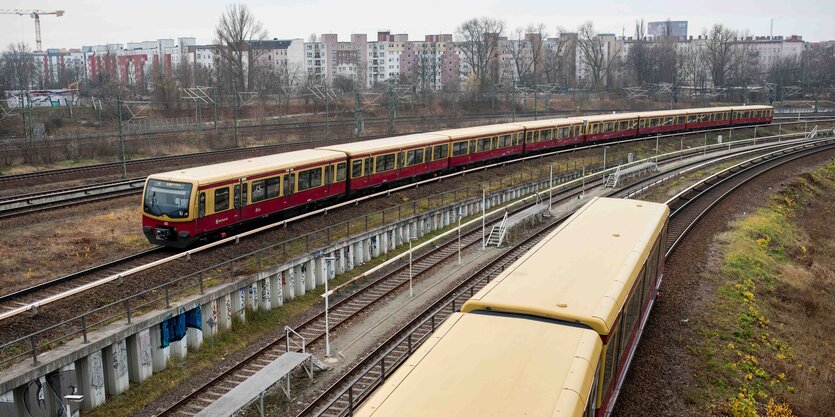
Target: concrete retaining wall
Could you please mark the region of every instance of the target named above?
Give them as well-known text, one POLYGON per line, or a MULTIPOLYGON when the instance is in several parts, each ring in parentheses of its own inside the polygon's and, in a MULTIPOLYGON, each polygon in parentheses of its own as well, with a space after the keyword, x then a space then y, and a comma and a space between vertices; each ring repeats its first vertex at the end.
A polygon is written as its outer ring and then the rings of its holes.
MULTIPOLYGON (((181 359, 211 340, 217 334, 231 329, 235 320, 246 321, 248 311, 277 308, 324 284, 325 279, 331 279, 409 242, 410 237, 419 237, 457 222, 458 210, 467 217, 481 212, 481 198, 465 201, 417 215, 334 243, 324 248, 281 264, 267 267, 255 274, 209 289, 202 295, 191 296, 173 303, 171 308, 154 311, 132 319, 130 324, 116 323, 89 334, 87 344, 79 339, 39 355, 37 364, 20 363, 2 372, 0 381, 0 416, 23 417, 55 416, 58 410, 64 407, 64 395, 84 394, 83 409, 90 410, 104 403, 107 397, 121 394, 133 383, 142 383, 154 373, 164 370, 172 359, 181 359), (336 262, 325 262, 323 257, 336 257, 336 262)), ((487 209, 530 194, 539 189, 533 185, 522 185, 494 194, 487 199, 487 209)))

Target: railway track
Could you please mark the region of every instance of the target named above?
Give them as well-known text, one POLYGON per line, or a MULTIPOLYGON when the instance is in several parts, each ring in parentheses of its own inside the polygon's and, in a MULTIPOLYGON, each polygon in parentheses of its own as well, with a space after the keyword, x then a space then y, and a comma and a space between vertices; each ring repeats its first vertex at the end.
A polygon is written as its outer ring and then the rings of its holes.
MULTIPOLYGON (((241 158, 312 147, 358 140, 353 137, 322 140, 309 140, 241 148, 222 149, 204 152, 146 158, 126 161, 125 165, 129 171, 146 166, 157 166, 175 161, 185 163, 196 161, 202 163, 229 155, 241 158)), ((17 174, 0 175, 0 185, 8 187, 20 182, 25 185, 51 177, 60 178, 75 174, 97 172, 101 175, 122 175, 122 162, 111 162, 79 167, 54 169, 17 174)), ((339 128, 341 123, 347 126, 354 126, 356 122, 352 119, 348 121, 294 122, 287 124, 276 123, 253 126, 239 126, 239 134, 246 134, 246 129, 260 129, 267 133, 289 129, 305 129, 322 128, 327 125, 331 128, 339 128)), ((469 121, 511 117, 512 113, 499 113, 497 114, 473 115, 455 117, 457 121, 469 121)), ((396 119, 398 123, 404 123, 428 120, 423 116, 408 116, 396 119)), ((538 115, 542 117, 564 116, 568 112, 558 112, 538 115)), ((524 118, 533 117, 534 113, 517 113, 515 117, 524 118)), ((359 140, 370 140, 390 135, 370 135, 359 140)), ((367 122, 380 121, 388 122, 387 118, 366 120, 367 122)), ((167 131, 149 133, 150 135, 173 133, 167 131)), ((192 128, 183 132, 201 132, 192 128)), ((224 130, 232 129, 231 126, 218 128, 224 130)), ((441 123, 446 119, 436 119, 441 123)))
MULTIPOLYGON (((408 263, 401 262, 348 295, 331 304, 329 309, 330 331, 338 329, 379 302, 408 286, 410 273, 413 281, 420 280, 438 266, 456 257, 459 247, 457 237, 450 237, 435 247, 413 259, 411 272, 408 263)), ((193 416, 214 401, 279 356, 285 351, 286 339, 282 336, 216 377, 163 411, 159 415, 193 416)), ((325 334, 325 317, 323 311, 296 327, 294 331, 304 337, 307 350, 319 348, 325 334)), ((481 244, 482 237, 480 228, 476 226, 461 234, 460 247, 462 251, 481 244)), ((563 201, 575 198, 581 191, 579 187, 573 187, 563 193, 552 198, 557 201, 563 201)), ((513 213, 521 211, 530 206, 526 205, 510 211, 513 213)), ((603 180, 596 180, 588 184, 599 185, 603 180)), ((491 221, 488 228, 499 222, 491 221)))
MULTIPOLYGON (((279 356, 285 351, 285 337, 280 337, 261 350, 231 368, 165 410, 162 415, 192 416, 198 412, 279 356)), ((407 265, 403 264, 341 300, 330 308, 331 330, 339 327, 378 302, 404 287, 408 282, 407 265)), ((516 258, 532 246, 558 222, 553 222, 547 227, 535 233, 533 237, 524 240, 499 258, 490 263, 467 281, 478 279, 478 284, 470 287, 470 291, 476 291, 501 270, 510 257, 516 258), (478 278, 485 275, 489 278, 485 279, 478 278)), ((420 256, 413 264, 415 280, 433 269, 438 265, 447 261, 457 253, 457 246, 454 239, 450 239, 437 248, 420 256)), ((325 335, 324 313, 320 313, 293 330, 305 338, 307 346, 315 349, 325 335)), ((479 229, 467 231, 462 238, 463 251, 481 242, 479 229)), ((579 187, 572 187, 551 198, 558 203, 575 198, 583 190, 579 187)), ((370 386, 368 378, 378 378, 372 372, 363 377, 362 386, 370 386)), ((588 182, 588 186, 593 187, 601 185, 603 180, 599 178, 588 182)), ((701 160, 682 164, 681 169, 704 163, 701 160)), ((348 400, 337 401, 333 406, 344 410, 348 400)), ((418 328, 420 340, 432 330, 418 328)), ((623 191, 613 190, 606 194, 614 194, 623 191)), ((513 212, 522 210, 527 207, 520 207, 513 212)), ((402 354, 404 350, 400 349, 395 353, 402 354)), ((632 186, 640 186, 641 180, 632 186)), ((568 218, 569 214, 560 219, 568 218)))
MULTIPOLYGON (((82 290, 90 289, 95 286, 96 279, 105 282, 113 281, 115 275, 120 281, 123 273, 125 277, 131 275, 131 270, 144 268, 142 264, 162 263, 167 261, 171 252, 161 251, 150 253, 144 252, 57 279, 4 296, 0 296, 0 317, 12 316, 20 311, 37 309, 41 306, 64 296, 77 294, 82 290)), ((676 169, 680 170, 687 169, 706 163, 699 160, 686 162, 676 169)), ((554 197, 559 199, 561 195, 575 196, 580 185, 566 189, 554 197)), ((630 187, 639 187, 654 181, 655 176, 634 182, 630 187)), ((736 157, 739 153, 746 154, 766 151, 762 149, 748 150, 740 150, 724 158, 736 157)), ((587 182, 586 187, 596 187, 602 183, 601 177, 597 176, 587 182)), ((785 143, 769 145, 769 148, 776 146, 786 146, 785 143)), ((674 158, 669 161, 676 162, 674 158)))
MULTIPOLYGON (((140 193, 144 184, 145 177, 138 177, 129 180, 109 182, 95 185, 74 187, 53 191, 14 196, 0 201, 0 219, 47 210, 71 206, 81 203, 93 202, 140 193)), ((221 157, 225 155, 251 156, 268 154, 280 150, 285 151, 315 146, 319 142, 300 142, 292 144, 266 145, 259 147, 230 149, 193 154, 146 159, 127 162, 132 166, 138 166, 178 160, 184 162, 193 160, 205 163, 207 158, 221 157)), ((28 180, 48 175, 72 175, 100 170, 111 171, 116 174, 121 173, 121 163, 110 163, 84 167, 55 170, 5 176, 0 176, 0 185, 7 181, 28 180)), ((703 132, 698 131, 686 133, 663 135, 664 138, 703 132)))
POLYGON ((0 314, 30 304, 66 293, 83 291, 85 287, 103 278, 163 259, 171 253, 164 247, 154 247, 143 251, 93 267, 16 291, 0 295, 0 314))
POLYGON ((52 192, 42 193, 35 193, 17 196, 8 199, 0 200, 0 219, 52 209, 74 206, 79 203, 87 203, 140 193, 145 183, 145 178, 136 178, 123 181, 114 181, 95 185, 74 187, 52 192))
MULTIPOLYGON (((352 415, 353 410, 379 386, 432 332, 438 325, 507 266, 536 243, 559 222, 555 222, 541 229, 477 271, 431 306, 418 315, 364 358, 301 411, 297 416, 337 417, 352 415)), ((756 157, 709 177, 684 191, 667 202, 671 207, 670 225, 668 229, 667 252, 668 257, 694 223, 723 198, 749 180, 768 170, 819 151, 835 148, 835 138, 819 142, 817 146, 809 145, 794 147, 756 157)))
POLYGON ((679 243, 699 220, 714 206, 726 196, 758 175, 781 165, 824 150, 835 148, 835 137, 819 141, 817 146, 808 144, 777 151, 750 159, 718 173, 710 176, 674 196, 665 203, 672 209, 668 231, 666 256, 669 257, 674 251, 679 243))

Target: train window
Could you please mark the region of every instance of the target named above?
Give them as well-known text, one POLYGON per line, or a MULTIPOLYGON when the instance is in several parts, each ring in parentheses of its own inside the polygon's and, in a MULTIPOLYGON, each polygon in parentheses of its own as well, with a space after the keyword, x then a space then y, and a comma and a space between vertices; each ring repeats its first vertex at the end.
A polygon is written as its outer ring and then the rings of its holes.
POLYGON ((523 142, 524 137, 524 133, 520 133, 522 132, 516 134, 516 138, 515 145, 521 145, 523 142))
POLYGON ((336 180, 337 182, 344 181, 346 177, 346 164, 347 163, 343 162, 342 163, 338 163, 336 167, 336 180))
POLYGON ((292 195, 295 191, 295 173, 289 173, 284 176, 283 186, 283 190, 284 196, 288 196, 292 195))
POLYGON ((490 149, 490 145, 491 139, 489 138, 485 138, 478 140, 478 145, 477 150, 478 152, 489 151, 490 149))
POLYGON ((328 165, 323 169, 325 169, 324 182, 325 185, 329 185, 333 183, 333 173, 334 165, 328 165))
POLYGON ((442 145, 438 145, 434 146, 434 150, 433 151, 434 153, 433 160, 437 160, 445 158, 448 156, 448 144, 444 144, 442 145))
POLYGON ((599 133, 599 124, 593 124, 591 127, 591 132, 592 134, 596 134, 599 133))
POLYGON ((228 187, 215 190, 214 195, 214 212, 220 212, 229 209, 229 191, 228 187))
POLYGON ((362 177, 363 175, 363 164, 361 159, 356 159, 352 161, 352 168, 351 177, 354 178, 362 177))
POLYGON ((322 183, 322 170, 323 169, 319 168, 312 169, 301 171, 297 173, 298 180, 297 187, 297 191, 302 191, 320 186, 322 183))
POLYGON ((457 156, 467 154, 467 149, 468 143, 466 142, 458 142, 453 144, 452 156, 457 156))
POLYGON ((470 140, 469 143, 469 153, 474 153, 476 152, 476 148, 477 140, 470 140))
POLYGON ((410 166, 419 164, 423 163, 423 154, 424 150, 422 149, 411 150, 407 152, 406 161, 406 166, 410 166))
POLYGON ((241 198, 241 189, 240 184, 235 184, 233 188, 234 188, 234 208, 237 208, 236 209, 241 207, 241 202, 240 204, 241 198))
POLYGON ((694 123, 697 121, 698 117, 697 115, 689 115, 687 116, 688 120, 688 123, 694 123))
POLYGON ((406 161, 405 152, 402 151, 397 154, 397 168, 403 168, 405 164, 406 161))
POLYGON ((686 122, 686 117, 684 116, 678 116, 677 120, 677 124, 685 124, 686 122))
POLYGON ((497 149, 499 148, 498 143, 498 137, 493 137, 492 140, 492 145, 491 149, 497 149))
POLYGON ((364 175, 369 177, 372 173, 372 169, 373 167, 371 163, 372 159, 373 158, 369 157, 364 159, 364 175))
POLYGON ((269 178, 264 181, 265 187, 265 198, 272 198, 280 196, 280 189, 281 177, 277 176, 278 177, 269 178))
POLYGON ((265 184, 265 180, 252 181, 252 187, 251 200, 253 203, 261 201, 265 199, 266 191, 265 184))
POLYGON ((616 330, 619 328, 620 320, 613 328, 612 332, 610 332, 608 343, 605 348, 606 350, 603 381, 603 393, 605 397, 612 379, 616 370, 617 362, 618 343, 620 336, 620 332, 616 330))
POLYGON ((389 154, 387 155, 383 155, 375 157, 375 173, 385 172, 386 171, 393 170, 395 167, 395 154, 389 154))
POLYGON ((615 123, 613 122, 607 122, 605 125, 605 132, 611 132, 615 130, 615 123))
POLYGON ((629 121, 620 121, 619 126, 619 130, 623 131, 624 130, 628 130, 629 128, 629 121))
POLYGON ((552 140, 552 132, 549 128, 549 130, 544 130, 540 132, 540 141, 548 141, 552 140))
POLYGON ((665 125, 670 126, 674 124, 674 118, 672 117, 667 117, 665 120, 665 125))
POLYGON ((526 134, 526 143, 531 144, 529 143, 533 143, 533 131, 528 131, 526 134))
POLYGON ((624 327, 625 329, 624 336, 626 341, 632 334, 635 327, 639 321, 641 314, 642 286, 640 281, 643 279, 646 269, 646 265, 638 276, 638 281, 625 304, 626 310, 624 313, 625 321, 624 327))
POLYGON ((654 118, 650 119, 650 127, 657 127, 658 125, 658 118, 654 118))
POLYGON ((502 137, 501 135, 500 146, 503 148, 512 146, 512 135, 503 135, 502 137))
POLYGON ((248 186, 249 184, 244 182, 242 185, 242 193, 241 204, 242 206, 246 206, 248 202, 248 186))
POLYGON ((199 196, 198 205, 198 217, 201 218, 205 216, 206 199, 206 195, 205 192, 201 192, 199 196))
POLYGON ((577 136, 581 136, 583 133, 583 127, 579 125, 575 126, 574 127, 572 136, 577 137, 577 136))

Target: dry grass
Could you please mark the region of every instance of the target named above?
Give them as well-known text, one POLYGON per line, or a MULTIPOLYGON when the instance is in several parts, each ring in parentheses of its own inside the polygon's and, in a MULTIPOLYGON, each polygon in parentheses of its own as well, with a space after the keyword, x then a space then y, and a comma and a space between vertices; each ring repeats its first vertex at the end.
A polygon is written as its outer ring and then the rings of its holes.
MULTIPOLYGON (((139 221, 141 217, 136 204, 130 204, 126 207, 114 200, 109 203, 118 208, 94 210, 90 212, 79 210, 76 214, 54 219, 45 217, 39 218, 37 222, 7 226, 5 232, 0 234, 0 283, 6 292, 63 275, 70 271, 74 271, 136 252, 150 245, 141 233, 139 221)), ((136 198, 130 197, 131 203, 136 198)))
POLYGON ((835 210, 830 203, 835 197, 835 162, 809 174, 803 175, 775 196, 771 204, 736 222, 731 230, 718 238, 724 245, 724 258, 717 278, 720 282, 710 314, 709 326, 702 329, 704 340, 694 349, 699 356, 703 400, 714 414, 738 416, 790 416, 793 412, 799 415, 833 415, 831 404, 835 404, 835 351, 831 335, 835 333, 835 231, 831 224, 835 210))

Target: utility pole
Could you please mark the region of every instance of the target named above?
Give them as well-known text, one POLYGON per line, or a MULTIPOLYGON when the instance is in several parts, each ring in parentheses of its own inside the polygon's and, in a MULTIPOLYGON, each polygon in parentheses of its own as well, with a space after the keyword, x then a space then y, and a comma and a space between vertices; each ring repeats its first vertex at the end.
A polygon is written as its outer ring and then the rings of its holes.
POLYGON ((355 137, 359 138, 361 131, 362 133, 363 127, 362 117, 361 98, 359 92, 355 86, 355 125, 356 123, 355 130, 355 137))
POLYGON ((239 109, 238 102, 239 98, 238 97, 238 92, 236 88, 234 98, 234 125, 233 129, 234 139, 234 147, 237 148, 238 146, 238 113, 239 109))
POLYGON ((217 100, 218 98, 217 93, 217 89, 215 89, 215 98, 213 101, 214 124, 215 131, 217 132, 218 128, 218 115, 217 100))
POLYGON ((393 120, 395 116, 395 110, 394 105, 393 92, 391 84, 389 84, 387 92, 388 106, 388 116, 387 114, 388 122, 388 129, 389 133, 394 132, 393 124, 393 120))
POLYGON ((516 111, 515 104, 516 104, 515 97, 515 76, 512 81, 511 99, 512 103, 512 121, 515 122, 515 115, 516 111))
POLYGON ((125 179, 127 178, 126 163, 126 156, 124 139, 123 132, 123 126, 121 104, 122 106, 120 94, 117 97, 119 132, 120 156, 122 168, 122 178, 125 179))

